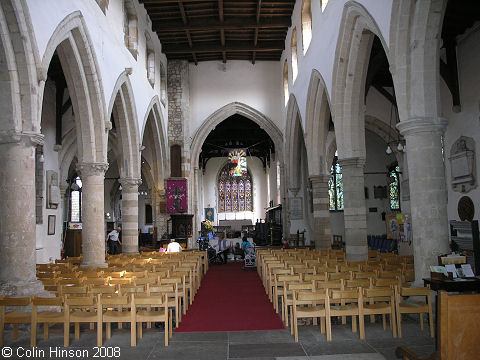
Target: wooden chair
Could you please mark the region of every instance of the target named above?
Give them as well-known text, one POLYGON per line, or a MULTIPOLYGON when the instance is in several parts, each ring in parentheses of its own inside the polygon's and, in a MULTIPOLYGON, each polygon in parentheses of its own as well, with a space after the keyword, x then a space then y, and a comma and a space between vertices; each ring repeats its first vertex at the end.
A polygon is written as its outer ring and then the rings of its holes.
MULTIPOLYGON (((175 311, 175 327, 177 327, 181 321, 182 317, 181 304, 177 286, 176 282, 171 284, 153 285, 154 286, 147 285, 147 295, 156 296, 161 296, 166 295, 167 307, 170 309, 175 311)), ((151 322, 147 323, 147 328, 151 327, 151 322)))
POLYGON ((108 294, 113 295, 118 292, 118 288, 117 286, 105 285, 91 285, 93 286, 89 286, 88 291, 89 294, 95 296, 95 298, 98 294, 102 294, 106 295, 108 294))
POLYGON ((433 321, 430 286, 419 288, 400 287, 396 286, 395 291, 398 334, 400 339, 402 336, 401 324, 402 318, 402 314, 414 314, 418 313, 420 317, 420 322, 421 328, 423 331, 423 313, 429 314, 428 315, 430 330, 430 334, 433 339, 434 335, 433 321), (403 297, 412 297, 415 296, 424 296, 426 300, 424 301, 411 301, 407 302, 403 301, 403 297))
POLYGON ((329 311, 330 307, 328 301, 327 289, 326 291, 301 292, 293 291, 292 314, 292 326, 294 333, 295 342, 298 342, 298 318, 320 318, 321 326, 321 333, 325 333, 325 328, 326 326, 327 337, 327 341, 332 341, 331 332, 331 328, 329 311))
POLYGON ((101 317, 101 311, 98 310, 97 298, 92 296, 73 297, 69 296, 64 298, 64 314, 65 318, 64 323, 64 346, 68 347, 70 342, 69 333, 70 323, 74 323, 75 329, 75 339, 80 339, 80 323, 97 323, 97 346, 101 346, 102 344, 101 332, 98 331, 102 328, 101 317))
POLYGON ((44 339, 49 339, 49 324, 56 323, 64 323, 65 319, 63 308, 63 298, 59 297, 47 298, 34 296, 32 299, 31 328, 31 337, 30 346, 32 347, 36 346, 37 342, 37 323, 43 323, 44 339), (38 311, 39 306, 57 307, 58 311, 54 311, 53 308, 49 310, 38 311))
POLYGON ((23 297, 17 298, 0 296, 0 348, 3 344, 4 324, 13 324, 13 338, 15 341, 18 337, 18 328, 19 324, 31 324, 31 312, 23 311, 11 310, 7 311, 6 308, 7 307, 23 308, 25 310, 30 305, 31 301, 31 297, 23 297))
POLYGON ((339 280, 341 279, 346 280, 350 280, 351 278, 350 272, 340 272, 338 273, 328 273, 328 280, 330 281, 335 280, 339 280))
POLYGON ((300 282, 302 279, 301 275, 293 275, 289 273, 287 274, 276 274, 275 273, 272 300, 273 298, 273 303, 276 313, 279 313, 279 296, 281 299, 282 309, 283 307, 283 301, 284 303, 283 295, 284 297, 283 289, 286 285, 288 283, 296 282, 300 282))
MULTIPOLYGON (((354 290, 340 290, 328 289, 328 300, 330 308, 328 314, 329 317, 334 316, 351 316, 352 320, 352 332, 357 332, 357 323, 356 318, 359 318, 360 337, 361 341, 365 339, 364 317, 359 315, 363 313, 363 300, 362 287, 354 290)), ((329 323, 330 319, 328 319, 329 323)))
POLYGON ((373 316, 377 314, 382 314, 383 329, 386 330, 386 319, 385 315, 388 314, 390 322, 390 329, 393 333, 393 337, 396 338, 397 337, 397 333, 394 291, 390 288, 363 288, 363 297, 365 302, 363 305, 362 312, 361 316, 366 315, 373 316), (384 301, 378 301, 378 299, 384 299, 384 301))
MULTIPOLYGON (((315 288, 314 287, 314 281, 304 281, 302 282, 297 282, 287 283, 283 288, 282 316, 286 326, 289 327, 289 318, 291 321, 291 316, 292 312, 289 311, 293 304, 293 291, 300 292, 304 291, 309 292, 313 292, 315 288)), ((291 325, 291 333, 293 336, 293 328, 291 325)))
POLYGON ((167 294, 157 296, 151 295, 140 295, 136 296, 133 302, 132 312, 136 322, 140 323, 138 327, 138 335, 141 340, 143 332, 142 322, 164 322, 164 336, 165 346, 168 346, 169 339, 172 335, 172 318, 171 313, 168 308, 167 299, 167 294))
POLYGON ((102 324, 106 322, 106 339, 111 339, 111 323, 130 323, 131 331, 131 345, 132 347, 136 346, 136 323, 134 307, 134 295, 122 296, 124 295, 102 295, 97 295, 98 310, 100 313, 100 322, 97 329, 99 342, 98 346, 102 346, 102 332, 103 328, 102 324), (130 308, 130 310, 124 310, 124 308, 130 308))
POLYGON ((66 297, 73 296, 77 297, 82 296, 87 296, 88 288, 87 286, 60 286, 59 289, 59 296, 66 297))
MULTIPOLYGON (((161 279, 160 280, 160 285, 170 284, 170 285, 174 284, 178 292, 178 301, 179 307, 177 313, 178 315, 182 310, 181 311, 183 304, 183 313, 185 316, 186 312, 186 292, 184 284, 185 279, 184 277, 180 277, 174 276, 176 277, 172 277, 161 279)), ((177 318, 177 324, 180 318, 177 318)))

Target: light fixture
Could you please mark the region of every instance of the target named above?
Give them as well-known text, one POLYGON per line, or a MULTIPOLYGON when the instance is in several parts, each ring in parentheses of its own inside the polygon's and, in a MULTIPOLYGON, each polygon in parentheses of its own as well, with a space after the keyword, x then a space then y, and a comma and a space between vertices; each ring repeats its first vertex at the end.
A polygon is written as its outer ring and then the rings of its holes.
POLYGON ((39 162, 42 163, 44 163, 45 159, 43 153, 42 153, 39 158, 39 162))
POLYGON ((404 148, 403 147, 402 143, 400 142, 399 141, 397 148, 398 151, 401 152, 402 152, 404 148))
POLYGON ((392 149, 391 149, 390 145, 388 145, 386 151, 387 154, 391 154, 392 153, 392 149))
POLYGON ((122 185, 120 183, 119 187, 119 191, 122 191, 122 185))

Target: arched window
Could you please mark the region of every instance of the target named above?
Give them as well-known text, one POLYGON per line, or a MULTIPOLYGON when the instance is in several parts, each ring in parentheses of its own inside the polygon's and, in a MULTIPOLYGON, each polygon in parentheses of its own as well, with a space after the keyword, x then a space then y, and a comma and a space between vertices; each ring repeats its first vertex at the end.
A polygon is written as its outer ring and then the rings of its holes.
POLYGON ((322 12, 324 11, 328 3, 328 0, 321 0, 321 6, 322 12))
POLYGON ((155 80, 155 52, 152 50, 147 48, 147 64, 146 62, 147 68, 147 78, 152 87, 154 86, 155 80))
POLYGON ((124 29, 124 41, 126 46, 135 59, 137 59, 138 49, 138 26, 137 28, 138 20, 135 12, 135 8, 131 0, 124 0, 123 14, 124 18, 123 25, 124 29))
POLYGON ((236 164, 227 163, 220 172, 218 179, 218 212, 230 212, 249 211, 253 211, 253 201, 252 190, 253 186, 252 179, 248 171, 243 176, 235 176, 231 175, 230 171, 236 164))
POLYGON ((309 47, 312 37, 312 21, 311 4, 311 0, 304 0, 302 6, 302 11, 301 15, 302 23, 302 32, 303 50, 304 55, 309 47))
POLYGON ((167 74, 165 70, 164 64, 160 62, 160 85, 161 97, 161 101, 164 106, 166 106, 167 90, 167 74))
POLYGON ((337 151, 334 157, 333 163, 331 169, 331 177, 329 181, 329 210, 334 211, 339 211, 344 209, 343 194, 343 176, 341 167, 338 161, 337 151))
POLYGON ((283 79, 284 93, 284 97, 285 105, 287 105, 289 97, 289 93, 288 74, 288 66, 287 61, 286 59, 284 63, 283 74, 283 79))
POLYGON ((399 167, 398 165, 389 170, 388 179, 389 187, 388 185, 389 193, 390 209, 399 211, 401 210, 400 205, 400 194, 399 171, 399 167))
POLYGON ((70 222, 82 222, 81 212, 82 192, 82 182, 80 177, 76 176, 73 180, 72 184, 70 188, 70 222))
POLYGON ((292 82, 294 83, 296 79, 298 72, 298 63, 297 42, 297 37, 296 28, 294 28, 292 32, 291 43, 291 54, 292 74, 292 82))

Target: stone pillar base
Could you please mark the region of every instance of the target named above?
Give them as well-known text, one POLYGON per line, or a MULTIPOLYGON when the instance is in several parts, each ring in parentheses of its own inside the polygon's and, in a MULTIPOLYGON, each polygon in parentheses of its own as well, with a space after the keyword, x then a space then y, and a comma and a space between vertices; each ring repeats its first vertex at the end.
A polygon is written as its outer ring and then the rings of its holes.
POLYGON ((45 290, 42 282, 38 280, 34 280, 32 281, 12 283, 14 282, 4 282, 0 283, 0 295, 11 297, 26 297, 34 295, 37 295, 45 297, 49 296, 50 293, 45 290))

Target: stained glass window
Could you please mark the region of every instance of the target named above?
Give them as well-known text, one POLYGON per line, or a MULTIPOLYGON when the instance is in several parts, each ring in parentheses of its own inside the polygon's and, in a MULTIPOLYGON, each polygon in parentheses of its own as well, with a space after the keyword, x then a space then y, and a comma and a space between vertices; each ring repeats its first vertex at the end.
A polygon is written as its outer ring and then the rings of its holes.
POLYGON ((331 177, 329 181, 329 209, 332 211, 338 211, 344 209, 343 195, 343 176, 341 167, 338 161, 337 153, 335 153, 334 160, 331 169, 331 177))
POLYGON ((400 197, 399 174, 399 166, 394 167, 396 168, 390 170, 389 173, 389 196, 390 206, 391 210, 400 210, 400 197))
POLYGON ((238 176, 231 171, 238 164, 227 163, 222 169, 219 175, 218 184, 218 199, 219 207, 218 205, 219 212, 230 212, 249 211, 253 211, 252 190, 252 182, 250 174, 246 170, 242 175, 238 176))
POLYGON ((219 212, 224 212, 225 210, 225 182, 223 181, 219 181, 218 189, 219 205, 219 212))

